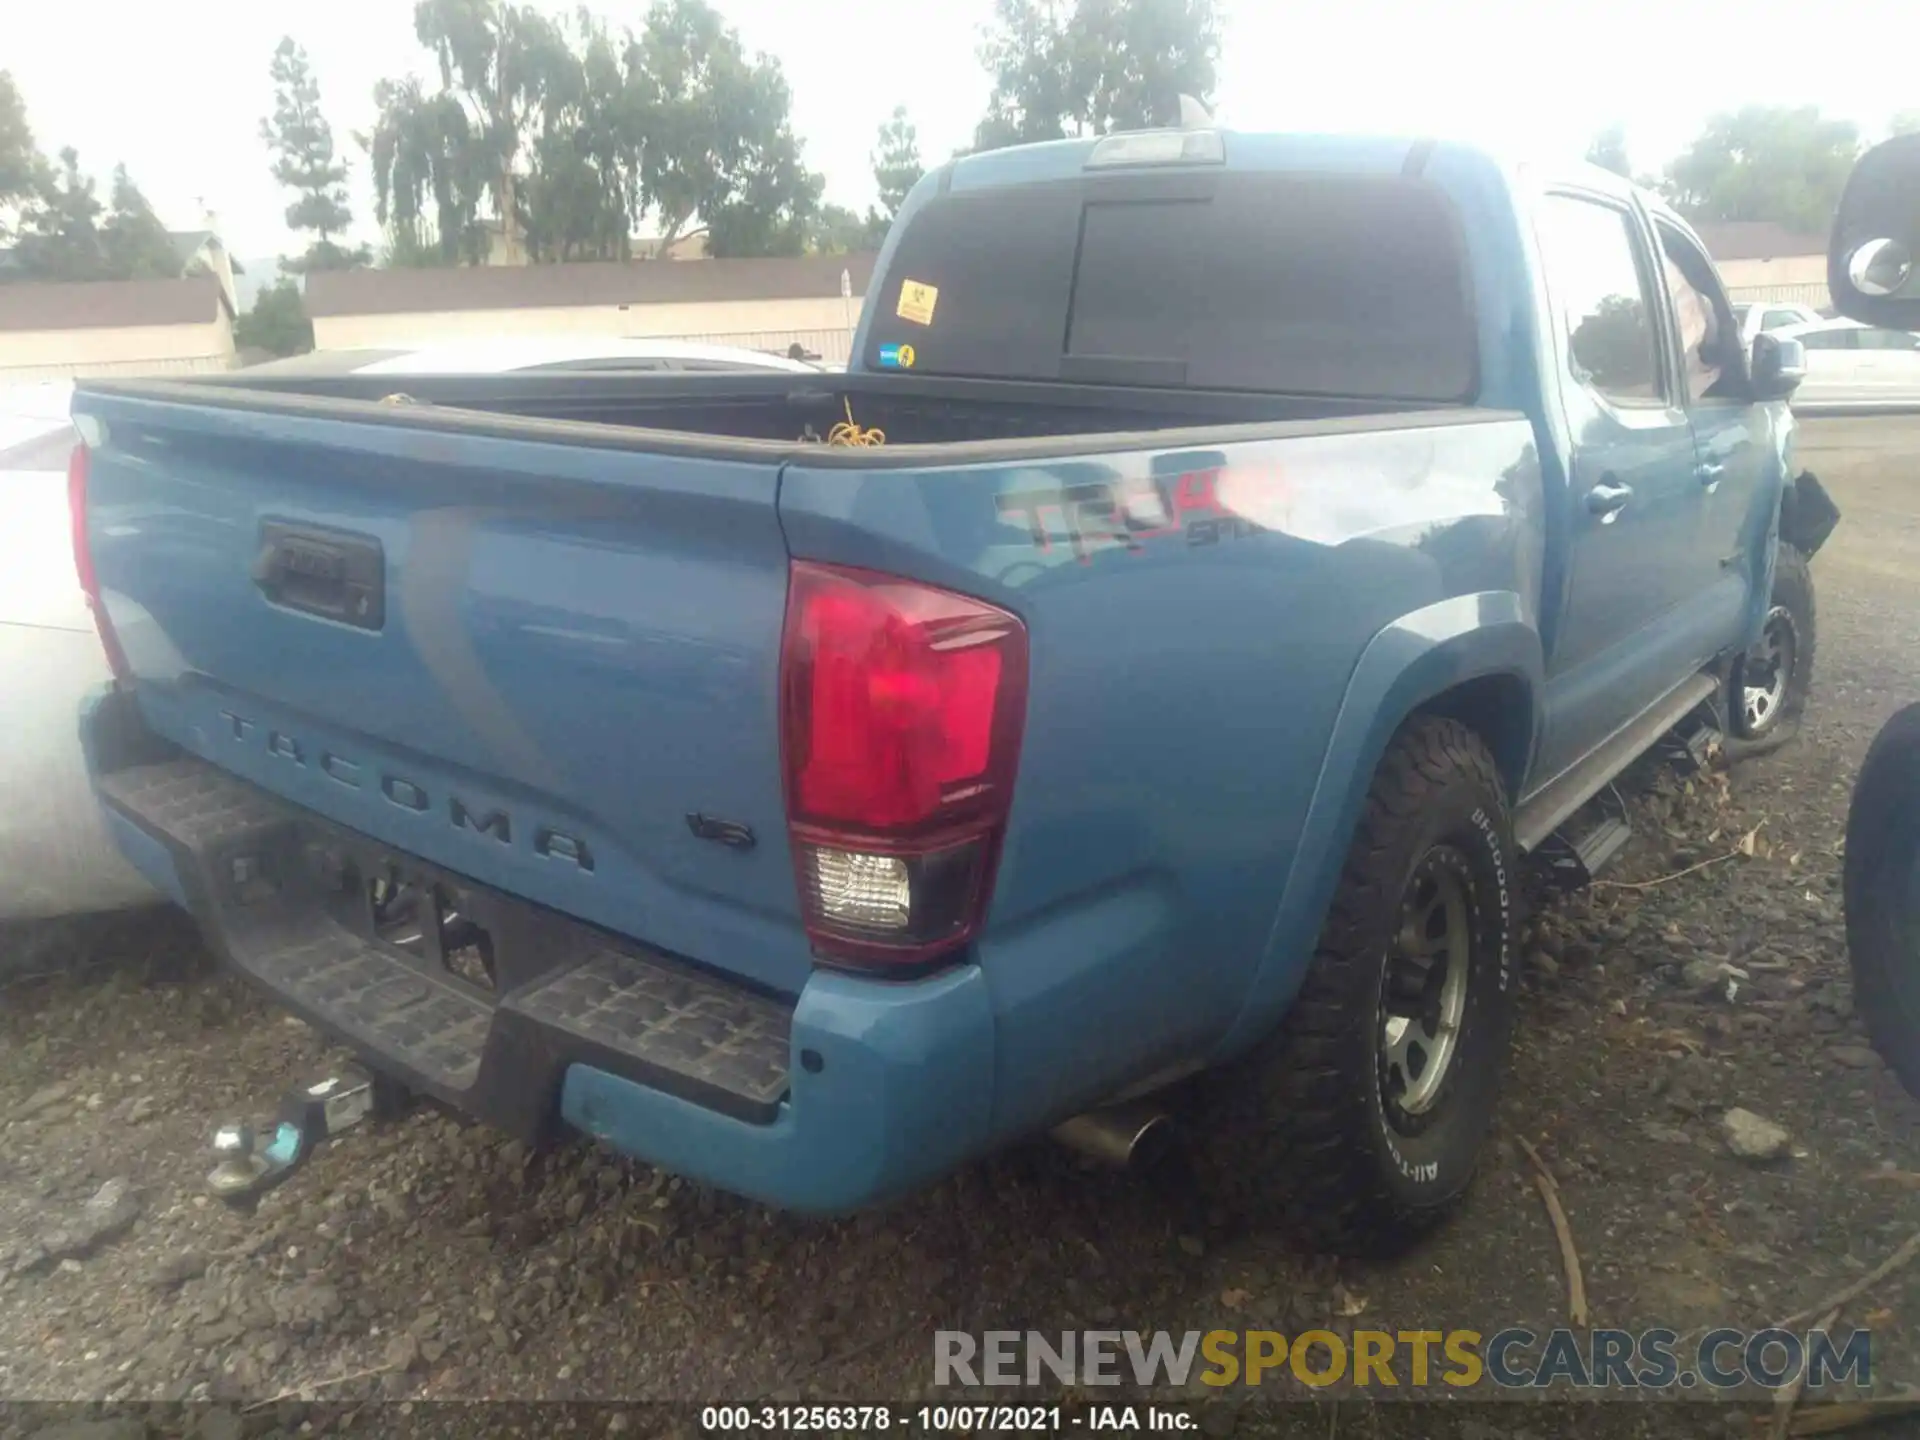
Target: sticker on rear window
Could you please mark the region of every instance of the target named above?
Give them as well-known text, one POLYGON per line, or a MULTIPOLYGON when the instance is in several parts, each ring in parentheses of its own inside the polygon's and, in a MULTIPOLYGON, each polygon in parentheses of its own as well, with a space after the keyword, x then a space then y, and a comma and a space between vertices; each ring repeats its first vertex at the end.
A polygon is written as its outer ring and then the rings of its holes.
POLYGON ((899 318, 924 326, 932 324, 939 291, 935 286, 907 278, 902 284, 896 312, 899 318))
POLYGON ((915 348, 910 344, 884 344, 879 351, 879 363, 884 368, 913 368, 916 358, 915 348))

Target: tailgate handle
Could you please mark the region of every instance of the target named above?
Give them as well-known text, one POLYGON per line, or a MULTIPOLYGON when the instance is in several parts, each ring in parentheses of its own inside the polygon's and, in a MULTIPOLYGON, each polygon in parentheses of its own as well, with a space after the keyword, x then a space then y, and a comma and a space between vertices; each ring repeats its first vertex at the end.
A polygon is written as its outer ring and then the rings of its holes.
POLYGON ((384 624, 384 553, 379 539, 361 534, 268 521, 261 525, 261 547, 252 569, 252 579, 265 598, 276 605, 367 630, 380 630, 384 624))

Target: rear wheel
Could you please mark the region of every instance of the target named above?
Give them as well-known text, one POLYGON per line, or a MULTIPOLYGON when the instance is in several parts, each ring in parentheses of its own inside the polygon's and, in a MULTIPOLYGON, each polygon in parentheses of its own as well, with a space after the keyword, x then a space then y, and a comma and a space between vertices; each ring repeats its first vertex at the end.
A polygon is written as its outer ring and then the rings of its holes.
POLYGON ((1845 843, 1844 888, 1848 947, 1855 985, 1855 1010, 1864 1020, 1874 1046, 1909 1091, 1920 1096, 1920 704, 1895 714, 1873 742, 1856 782, 1849 813, 1845 843))
POLYGON ((1769 612, 1759 640, 1734 666, 1727 698, 1729 721, 1727 748, 1731 759, 1779 747, 1795 735, 1811 689, 1816 638, 1814 593, 1808 557, 1784 542, 1778 547, 1769 612))
POLYGON ((1208 1133, 1208 1162, 1216 1183, 1244 1210, 1279 1221, 1324 1249, 1355 1253, 1394 1251, 1429 1229, 1467 1187, 1494 1110, 1509 1043, 1514 999, 1515 859, 1503 786, 1484 743, 1459 722, 1422 716, 1402 729, 1378 767, 1336 896, 1302 987, 1277 1034, 1218 1080, 1219 1115, 1208 1133))

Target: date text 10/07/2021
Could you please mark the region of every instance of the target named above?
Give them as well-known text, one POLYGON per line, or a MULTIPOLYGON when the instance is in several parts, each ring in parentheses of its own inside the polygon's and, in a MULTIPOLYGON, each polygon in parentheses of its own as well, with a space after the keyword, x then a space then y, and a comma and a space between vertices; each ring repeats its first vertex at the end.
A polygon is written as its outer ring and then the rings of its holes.
POLYGON ((1068 1411, 1059 1406, 1019 1405, 847 1405, 707 1406, 700 1413, 702 1433, 813 1433, 842 1434, 855 1431, 896 1432, 912 1435, 1000 1433, 1054 1435, 1082 1432, 1198 1432, 1199 1417, 1179 1407, 1132 1404, 1095 1405, 1068 1411))

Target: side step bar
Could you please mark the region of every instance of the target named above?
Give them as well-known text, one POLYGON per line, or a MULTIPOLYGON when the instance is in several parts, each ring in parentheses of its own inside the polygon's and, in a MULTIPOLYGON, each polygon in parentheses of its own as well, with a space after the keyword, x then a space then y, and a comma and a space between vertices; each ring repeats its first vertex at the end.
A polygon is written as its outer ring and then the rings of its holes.
POLYGON ((1684 774, 1696 773, 1707 768, 1714 746, 1724 744, 1725 737, 1716 720, 1702 723, 1683 734, 1676 730, 1663 739, 1658 748, 1661 754, 1678 770, 1684 774))
POLYGON ((1714 676, 1697 673, 1612 736, 1587 757, 1522 800, 1515 817, 1515 841, 1522 852, 1531 852, 1540 846, 1588 800, 1703 703, 1711 699, 1720 683, 1714 676))
POLYGON ((1556 832, 1534 852, 1547 863, 1547 872, 1556 884, 1566 891, 1577 890, 1589 883, 1607 867, 1632 836, 1631 826, 1624 816, 1603 817, 1590 828, 1576 835, 1564 828, 1556 832))

